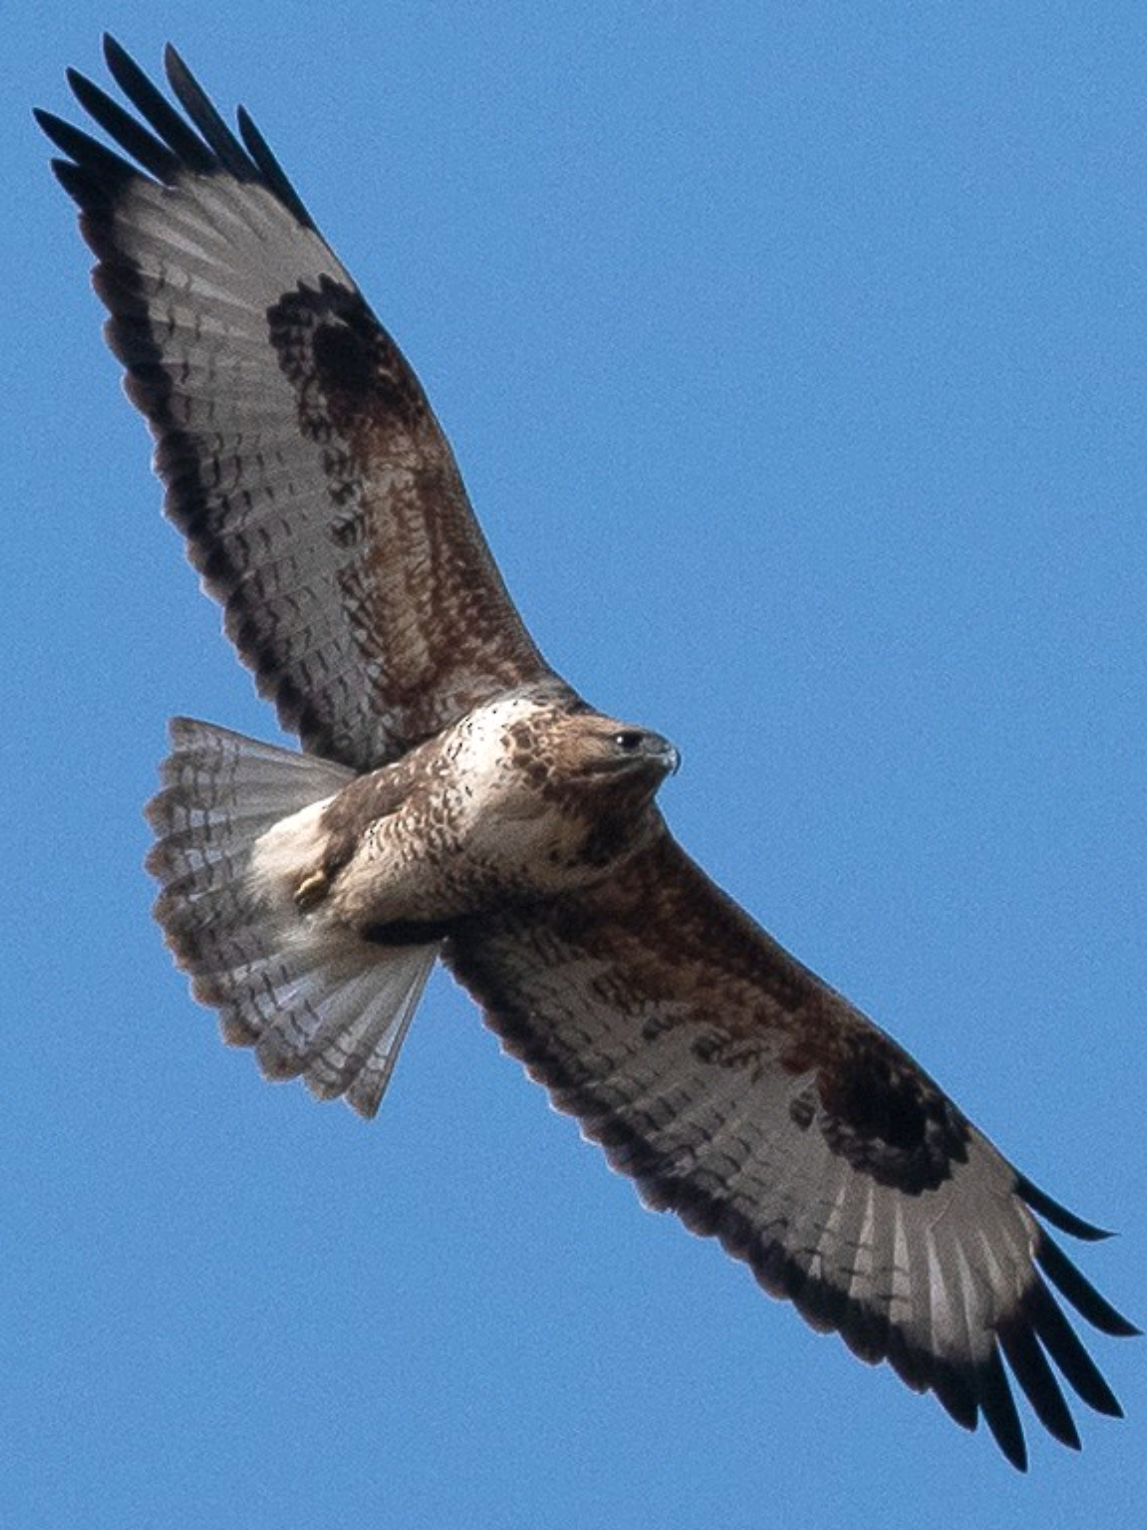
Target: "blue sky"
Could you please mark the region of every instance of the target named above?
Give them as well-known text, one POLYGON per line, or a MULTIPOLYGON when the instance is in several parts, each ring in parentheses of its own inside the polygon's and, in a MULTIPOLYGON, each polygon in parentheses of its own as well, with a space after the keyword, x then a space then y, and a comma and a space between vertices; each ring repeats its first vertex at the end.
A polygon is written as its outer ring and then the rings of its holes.
POLYGON ((673 737, 685 762, 661 799, 681 840, 769 929, 895 1034, 1037 1184, 1124 1236, 1080 1253, 1089 1276, 1139 1323, 1145 1322, 1143 1181, 1147 525, 1146 11, 1132 5, 970 4, 599 4, 131 5, 70 0, 6 30, 2 90, 5 453, 3 918, 6 1049, 0 1211, 0 1520, 15 1527, 684 1527, 907 1523, 921 1508, 946 1526, 1127 1524, 1147 1496, 1147 1392, 1142 1344, 1094 1339, 1129 1421, 1083 1417, 1081 1458, 1030 1429, 1032 1473, 1017 1478, 992 1447, 760 1294, 744 1270, 638 1201, 499 1048, 445 977, 429 988, 382 1112, 372 1127, 292 1086, 268 1087, 192 1003, 150 920, 142 813, 175 711, 276 737, 159 511, 145 430, 121 396, 69 207, 49 176, 30 106, 67 112, 66 65, 102 77, 97 38, 108 26, 150 70, 170 35, 225 112, 244 101, 428 388, 513 593, 547 656, 594 702, 673 737))

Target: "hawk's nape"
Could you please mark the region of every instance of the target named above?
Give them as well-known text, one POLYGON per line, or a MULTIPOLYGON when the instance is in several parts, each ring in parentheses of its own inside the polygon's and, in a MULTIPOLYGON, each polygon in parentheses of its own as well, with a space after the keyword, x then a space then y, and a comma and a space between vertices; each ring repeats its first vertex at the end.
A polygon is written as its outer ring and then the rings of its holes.
POLYGON ((37 118, 64 156, 53 168, 79 210, 130 395, 153 429, 166 503, 242 657, 306 752, 303 757, 199 723, 179 722, 151 819, 158 838, 148 863, 163 886, 156 911, 198 997, 219 1011, 228 1040, 251 1046, 272 1076, 303 1076, 321 1096, 343 1095, 365 1115, 377 1108, 427 973, 440 951, 504 1042, 650 1203, 714 1238, 817 1328, 837 1331, 863 1360, 888 1361, 911 1388, 931 1391, 964 1427, 984 1419, 1010 1462, 1023 1469, 1027 1452, 1009 1374, 1052 1436, 1073 1448, 1080 1442, 1060 1378, 1092 1409, 1117 1416, 1120 1406, 1065 1315, 1060 1299, 1106 1335, 1136 1332, 1074 1267, 1038 1219, 1078 1239, 1103 1237, 1020 1175, 905 1051, 769 937, 686 857, 658 816, 651 796, 674 755, 663 739, 594 715, 542 660, 507 595, 466 497, 452 454, 415 376, 321 235, 266 143, 243 111, 233 134, 174 51, 166 53, 174 106, 110 39, 106 63, 134 114, 80 74, 68 75, 76 97, 115 149, 47 112, 37 118), (367 865, 367 898, 394 894, 378 844, 412 801, 425 807, 426 836, 401 872, 432 862, 455 901, 413 917, 320 920, 355 865, 367 865), (499 883, 490 866, 578 796, 637 771, 640 833, 616 805, 575 847, 556 835, 546 859, 499 883), (441 849, 457 800, 483 856, 443 867, 441 849), (541 804, 498 820, 498 795, 511 777, 541 804), (564 764, 544 740, 573 741, 564 764))

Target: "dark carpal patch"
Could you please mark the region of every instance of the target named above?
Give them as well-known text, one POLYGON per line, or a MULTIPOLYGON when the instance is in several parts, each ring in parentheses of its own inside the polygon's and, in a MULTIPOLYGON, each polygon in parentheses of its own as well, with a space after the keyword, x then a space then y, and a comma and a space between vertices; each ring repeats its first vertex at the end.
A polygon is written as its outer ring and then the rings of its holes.
POLYGON ((820 1128, 831 1150, 876 1181, 912 1193, 935 1188, 950 1176, 952 1164, 967 1161, 968 1124, 952 1105, 915 1070, 899 1066, 896 1058, 870 1046, 851 1058, 847 1067, 826 1067, 818 1074, 817 1087, 821 1105, 820 1128))
POLYGON ((413 434, 425 419, 428 410, 418 390, 410 384, 408 369, 391 337, 384 331, 359 293, 324 275, 317 289, 304 283, 286 293, 267 312, 268 332, 282 371, 297 394, 300 426, 308 438, 327 445, 334 434, 349 440, 368 427, 385 428, 388 421, 413 434))
POLYGON ((317 375, 321 386, 334 398, 344 393, 361 395, 370 389, 374 380, 374 361, 370 340, 357 329, 345 324, 323 323, 314 332, 314 356, 317 375))

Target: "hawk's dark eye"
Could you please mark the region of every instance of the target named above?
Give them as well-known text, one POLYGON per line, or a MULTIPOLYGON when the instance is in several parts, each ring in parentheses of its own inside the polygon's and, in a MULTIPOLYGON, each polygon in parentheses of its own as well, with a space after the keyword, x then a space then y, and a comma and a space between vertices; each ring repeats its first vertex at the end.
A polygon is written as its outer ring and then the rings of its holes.
POLYGON ((641 750, 643 746, 645 736, 640 730, 625 730, 615 735, 613 742, 618 749, 625 753, 635 753, 641 750))

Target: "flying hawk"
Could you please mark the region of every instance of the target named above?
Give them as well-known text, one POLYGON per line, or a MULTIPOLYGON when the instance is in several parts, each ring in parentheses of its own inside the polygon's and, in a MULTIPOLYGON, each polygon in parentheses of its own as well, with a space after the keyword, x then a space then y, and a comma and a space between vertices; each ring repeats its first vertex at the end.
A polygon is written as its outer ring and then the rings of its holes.
POLYGON ((972 1429, 982 1414, 1008 1460, 1024 1469, 1027 1449, 1004 1362, 1053 1437, 1075 1448, 1079 1437, 1051 1363, 1091 1408, 1116 1416, 1121 1409, 1051 1290, 1107 1335, 1137 1331, 1079 1273, 1037 1218, 1080 1239, 1103 1237, 1020 1175, 903 1049, 763 932, 682 852, 654 803, 678 756, 665 738, 594 711, 546 664, 510 601, 470 507, 454 458, 415 376, 322 236, 258 130, 241 109, 235 137, 173 49, 165 57, 175 107, 110 38, 105 60, 136 116, 82 75, 68 74, 76 98, 121 153, 47 112, 37 119, 63 155, 53 170, 76 203, 129 396, 151 424, 168 517, 181 529, 205 587, 224 607, 226 631, 304 752, 285 751, 198 721, 176 720, 160 793, 147 809, 157 837, 147 864, 162 885, 155 912, 198 1000, 217 1009, 227 1041, 252 1048, 269 1077, 301 1077, 323 1098, 342 1095, 365 1117, 376 1112, 429 971, 440 957, 483 1009, 488 1024, 642 1195, 748 1264, 762 1286, 870 1362, 887 1360, 912 1389, 933 1391, 958 1423, 972 1429))

